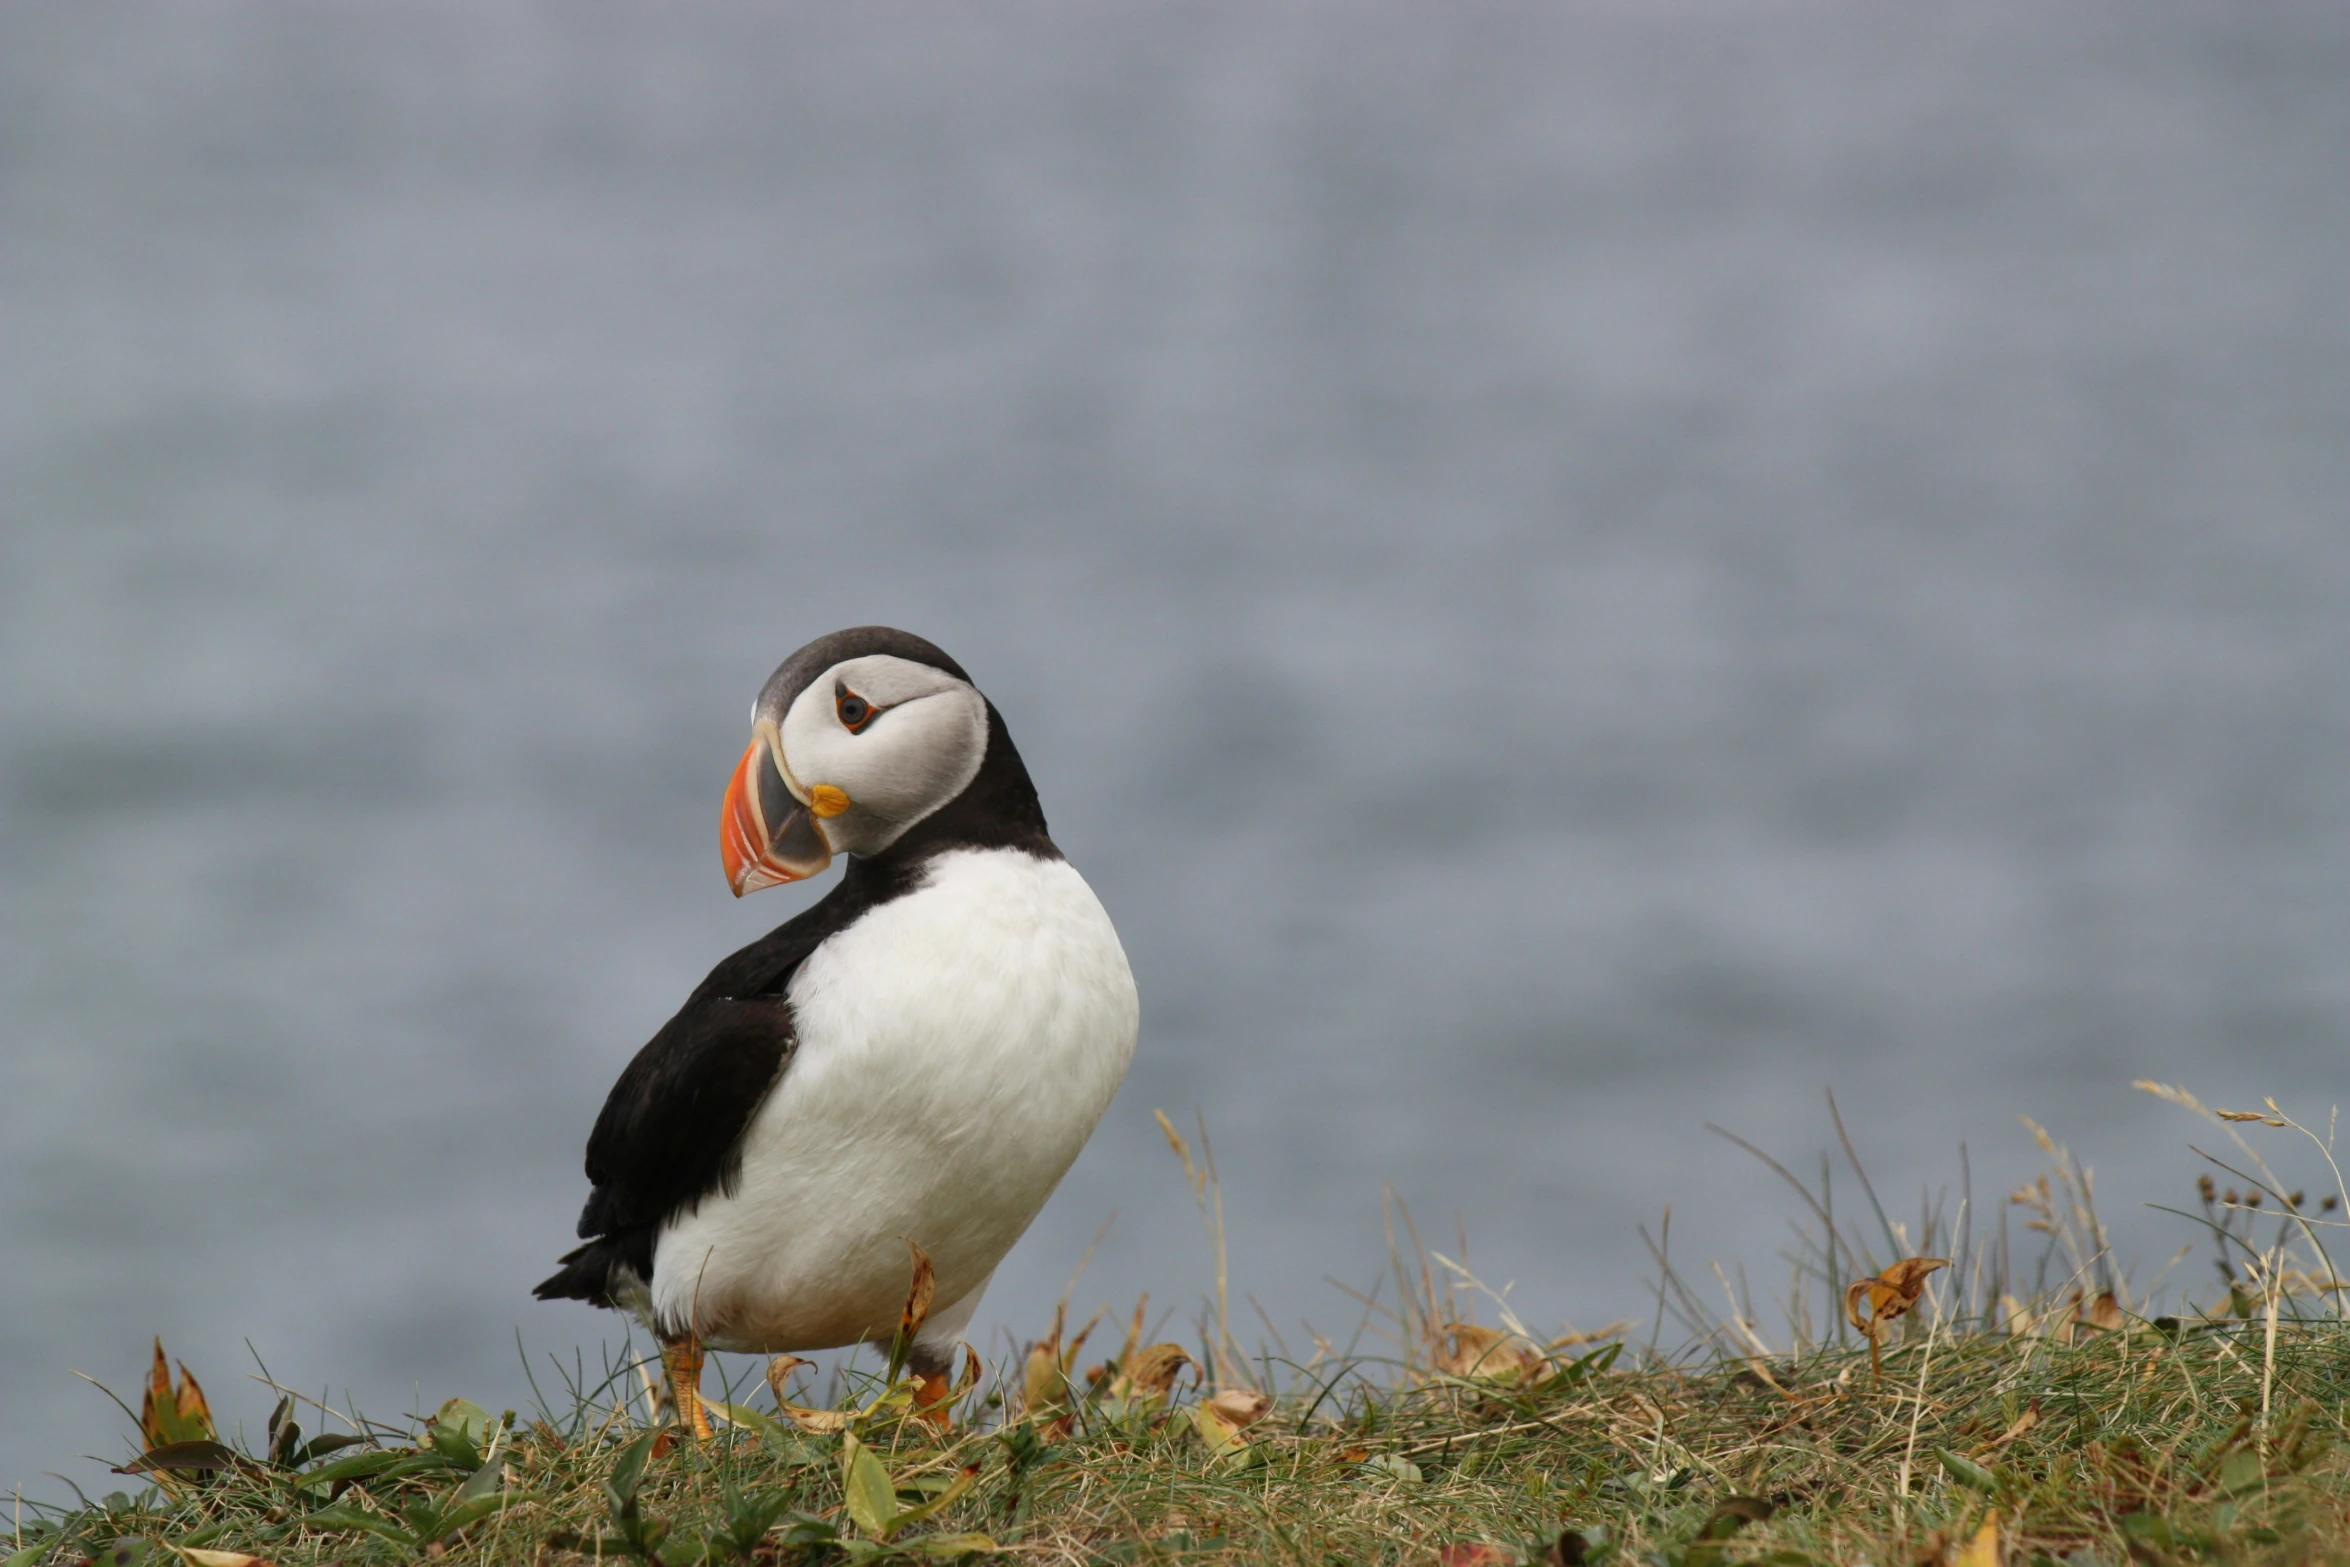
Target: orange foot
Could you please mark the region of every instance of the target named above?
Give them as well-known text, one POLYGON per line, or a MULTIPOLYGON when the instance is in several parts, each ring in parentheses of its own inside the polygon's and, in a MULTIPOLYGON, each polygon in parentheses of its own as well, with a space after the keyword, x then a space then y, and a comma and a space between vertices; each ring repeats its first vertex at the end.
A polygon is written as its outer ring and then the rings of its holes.
POLYGON ((698 1440, 711 1440, 713 1433, 700 1393, 700 1379, 705 1356, 700 1340, 690 1335, 663 1344, 662 1353, 672 1417, 698 1440))
POLYGON ((918 1368, 913 1369, 914 1388, 913 1407, 916 1414, 941 1430, 947 1429, 951 1424, 951 1413, 955 1390, 951 1359, 946 1366, 934 1372, 918 1368))

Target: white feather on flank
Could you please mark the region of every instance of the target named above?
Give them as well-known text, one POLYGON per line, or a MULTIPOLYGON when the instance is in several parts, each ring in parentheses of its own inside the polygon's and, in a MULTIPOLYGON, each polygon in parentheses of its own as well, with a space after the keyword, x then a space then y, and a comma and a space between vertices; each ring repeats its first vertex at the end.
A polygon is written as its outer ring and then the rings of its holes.
POLYGON ((690 1329, 716 1349, 774 1353, 887 1340, 909 1286, 909 1238, 923 1246, 937 1270, 936 1308, 925 1341, 949 1341, 968 1320, 993 1269, 1033 1219, 1084 1144, 1123 1078, 1136 1042, 1139 1003, 1123 950, 1101 904, 1071 865, 1013 850, 958 850, 938 856, 920 889, 881 905, 815 950, 789 987, 800 1039, 795 1057, 745 1135, 741 1178, 733 1194, 713 1193, 658 1237, 650 1304, 659 1329, 690 1329))

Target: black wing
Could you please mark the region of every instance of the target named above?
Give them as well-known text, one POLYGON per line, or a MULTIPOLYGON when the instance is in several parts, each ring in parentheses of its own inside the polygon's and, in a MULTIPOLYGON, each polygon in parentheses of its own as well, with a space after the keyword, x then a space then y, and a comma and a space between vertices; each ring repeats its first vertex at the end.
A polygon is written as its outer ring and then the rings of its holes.
POLYGON ((661 1227, 714 1192, 731 1190, 739 1176, 744 1132, 786 1069, 799 1041, 786 989, 801 963, 821 944, 879 902, 908 889, 906 881, 853 862, 840 887, 801 915, 723 961, 622 1071, 587 1142, 586 1170, 593 1187, 577 1229, 587 1243, 563 1257, 561 1269, 533 1291, 541 1299, 574 1298, 612 1306, 617 1273, 649 1282, 661 1227))

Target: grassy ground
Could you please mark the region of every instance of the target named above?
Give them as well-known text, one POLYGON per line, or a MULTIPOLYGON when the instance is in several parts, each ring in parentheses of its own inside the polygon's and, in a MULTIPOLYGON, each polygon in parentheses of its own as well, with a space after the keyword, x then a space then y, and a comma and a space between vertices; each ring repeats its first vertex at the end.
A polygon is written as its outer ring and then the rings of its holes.
MULTIPOLYGON (((89 1560, 236 1567, 243 1561, 689 1562, 1010 1559, 1038 1562, 1655 1563, 1700 1567, 1749 1562, 2350 1562, 2350 1326, 2324 1242, 2341 1202, 2301 1202, 2259 1168, 2198 1195, 2216 1266, 2213 1306, 2156 1316, 2110 1273, 2086 1180, 2051 1143, 2052 1176, 2008 1200, 2041 1250, 2027 1291, 1992 1237, 1929 1212, 1909 1231, 1866 1202, 1876 1249, 1837 1223, 1825 1180, 1802 1197, 1819 1222, 1793 1254, 1785 1336, 1775 1348, 1725 1278, 1721 1315, 1668 1264, 1654 1281, 1657 1316, 1688 1335, 1677 1357, 1603 1337, 1541 1342, 1515 1321, 1473 1326, 1474 1283, 1399 1228, 1395 1280, 1366 1297, 1364 1324, 1390 1351, 1243 1357, 1213 1300, 1183 1348, 1143 1344, 1142 1316, 1097 1366, 1055 1331, 997 1379, 973 1383, 947 1428, 909 1410, 910 1387, 883 1372, 845 1379, 828 1409, 735 1389, 712 1442, 678 1440, 629 1367, 518 1418, 454 1402, 427 1421, 355 1429, 288 1398, 257 1453, 217 1443, 199 1395, 166 1377, 144 1409, 142 1490, 25 1524, 4 1567, 89 1560), (1867 1284, 1880 1267, 1940 1246, 1948 1267, 1885 1271, 1909 1290, 1867 1284), (1876 1350, 1840 1309, 1849 1298, 1855 1320, 1879 1315, 1876 1350), (322 1444, 300 1422, 336 1427, 322 1444)), ((1214 1229, 1213 1178, 1173 1133, 1214 1229)))

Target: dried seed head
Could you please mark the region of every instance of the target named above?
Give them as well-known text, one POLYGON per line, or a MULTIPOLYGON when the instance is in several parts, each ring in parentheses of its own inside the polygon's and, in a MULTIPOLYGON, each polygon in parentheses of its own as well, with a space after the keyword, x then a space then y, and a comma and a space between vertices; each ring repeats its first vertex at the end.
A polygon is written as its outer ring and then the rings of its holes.
POLYGON ((2198 1176, 2197 1189, 2202 1200, 2207 1203, 2213 1201, 2216 1195, 2216 1188, 2215 1183, 2209 1174, 2198 1176))
POLYGON ((2244 1204, 2247 1208, 2256 1209, 2261 1205, 2261 1193, 2256 1189, 2247 1193, 2244 1198, 2244 1204))
POLYGON ((2284 1200, 2289 1208, 2297 1210, 2302 1206, 2305 1198, 2305 1193, 2301 1191, 2295 1191, 2287 1196, 2284 1200))
POLYGON ((2333 1212, 2339 1205, 2339 1197, 2334 1194, 2327 1194, 2321 1198, 2321 1212, 2333 1212))

